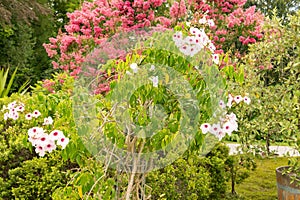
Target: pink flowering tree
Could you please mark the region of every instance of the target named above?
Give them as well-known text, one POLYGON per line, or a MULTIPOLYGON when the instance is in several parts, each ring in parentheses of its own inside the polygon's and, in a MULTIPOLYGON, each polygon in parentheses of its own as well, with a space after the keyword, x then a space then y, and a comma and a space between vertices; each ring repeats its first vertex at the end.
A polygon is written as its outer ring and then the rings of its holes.
POLYGON ((93 2, 85 2, 80 10, 67 14, 70 20, 68 24, 65 26, 66 32, 59 32, 56 38, 50 38, 50 44, 44 44, 49 57, 57 59, 52 62, 55 69, 61 68, 65 71, 69 71, 71 76, 76 76, 81 72, 80 64, 84 62, 86 53, 90 51, 94 47, 101 44, 104 40, 102 39, 108 37, 119 31, 127 31, 152 26, 159 24, 163 27, 170 27, 172 21, 161 15, 155 13, 155 10, 163 5, 163 0, 151 0, 147 1, 141 0, 132 2, 128 1, 117 1, 109 2, 105 0, 97 0, 93 2))
POLYGON ((238 56, 246 52, 248 44, 252 44, 262 38, 261 29, 263 18, 261 14, 255 11, 255 7, 251 7, 245 10, 243 7, 245 0, 210 0, 206 2, 199 0, 186 2, 182 0, 174 3, 170 5, 162 0, 139 0, 131 2, 118 0, 111 2, 104 0, 97 0, 93 2, 85 2, 80 10, 68 14, 69 22, 65 27, 66 32, 59 32, 55 38, 50 38, 50 43, 44 45, 49 57, 56 59, 52 62, 55 69, 61 69, 69 72, 71 76, 77 76, 81 70, 80 65, 84 62, 86 54, 91 51, 94 47, 102 43, 104 39, 120 31, 128 31, 146 27, 155 26, 169 28, 181 21, 186 21, 193 18, 192 22, 195 24, 204 24, 205 20, 212 20, 208 29, 208 34, 216 46, 216 52, 219 53, 230 51, 238 56))
POLYGON ((256 42, 263 38, 262 32, 262 28, 264 17, 260 12, 257 12, 255 6, 245 9, 242 7, 246 4, 246 0, 207 0, 209 1, 196 0, 194 1, 190 0, 191 9, 194 11, 194 18, 193 22, 196 24, 202 24, 209 20, 213 20, 207 28, 208 33, 213 40, 216 47, 216 51, 220 53, 223 52, 230 52, 235 55, 239 58, 247 51, 249 44, 257 43, 256 42))

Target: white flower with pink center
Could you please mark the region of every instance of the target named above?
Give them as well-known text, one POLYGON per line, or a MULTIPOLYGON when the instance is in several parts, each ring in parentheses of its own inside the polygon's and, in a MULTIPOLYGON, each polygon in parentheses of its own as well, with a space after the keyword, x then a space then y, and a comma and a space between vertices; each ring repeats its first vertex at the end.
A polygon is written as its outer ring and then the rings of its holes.
POLYGON ((212 58, 213 62, 217 65, 219 64, 219 54, 212 54, 212 58))
MULTIPOLYGON (((202 33, 201 32, 198 28, 191 27, 190 29, 190 33, 193 35, 197 35, 202 33)), ((181 32, 180 31, 180 33, 181 33, 181 32)))
POLYGON ((219 105, 222 109, 226 108, 226 105, 224 101, 222 100, 220 100, 219 105))
POLYGON ((152 71, 154 71, 155 70, 155 66, 153 65, 151 65, 149 70, 152 71))
POLYGON ((47 140, 47 141, 44 147, 46 149, 44 150, 50 153, 54 150, 56 149, 56 145, 54 141, 51 140, 47 140))
POLYGON ((206 24, 207 22, 205 15, 203 18, 199 19, 198 23, 199 22, 201 24, 206 24))
POLYGON ((38 136, 37 145, 44 146, 46 146, 48 143, 50 139, 50 138, 48 134, 42 133, 44 134, 39 134, 38 136))
POLYGON ((16 101, 9 103, 7 107, 9 109, 15 108, 16 104, 16 101))
POLYGON ((215 45, 211 42, 210 42, 208 46, 209 50, 213 53, 214 53, 216 49, 215 45))
POLYGON ((228 98, 227 107, 231 108, 233 100, 234 100, 234 97, 230 94, 229 93, 228 98))
POLYGON ((216 25, 215 24, 213 20, 211 19, 207 20, 207 22, 208 26, 212 27, 216 25))
POLYGON ((5 113, 4 114, 4 120, 6 121, 9 117, 9 113, 7 112, 5 113))
POLYGON ((43 125, 51 125, 53 122, 53 120, 51 116, 50 116, 46 118, 44 118, 44 122, 43 125))
POLYGON ((231 135, 235 128, 234 124, 230 123, 231 122, 227 122, 223 124, 223 129, 222 127, 223 132, 229 134, 227 135, 231 135))
POLYGON ((31 113, 27 113, 25 116, 26 121, 27 120, 31 120, 33 116, 31 113))
POLYGON ((251 102, 251 99, 249 97, 245 96, 243 99, 244 103, 248 104, 248 106, 251 102))
POLYGON ((20 117, 19 116, 18 112, 14 112, 13 114, 12 112, 12 117, 10 117, 14 120, 16 120, 20 117))
POLYGON ((226 133, 221 130, 220 130, 215 134, 214 134, 219 140, 220 142, 224 136, 225 138, 226 133))
POLYGON ((132 63, 130 66, 131 70, 132 68, 133 73, 137 73, 139 68, 138 69, 138 65, 136 63, 132 63))
POLYGON ((63 137, 65 137, 62 131, 58 130, 56 130, 52 131, 49 135, 50 139, 54 141, 58 140, 63 137))
POLYGON ((34 110, 32 113, 32 117, 36 118, 40 116, 41 114, 38 110, 34 110))
POLYGON ((212 124, 212 125, 209 132, 215 135, 219 134, 217 133, 222 130, 220 124, 218 123, 216 124, 212 124))
POLYGON ((23 112, 25 109, 25 107, 21 105, 20 105, 16 107, 16 110, 19 112, 23 112))
POLYGON ((229 113, 231 114, 225 116, 232 122, 236 122, 237 120, 237 118, 235 114, 233 113, 229 113))
POLYGON ((203 134, 205 134, 210 131, 211 127, 212 126, 208 123, 205 123, 201 125, 200 128, 201 129, 203 134))
POLYGON ((238 104, 242 101, 243 101, 243 97, 240 95, 238 95, 234 97, 234 101, 238 104))
POLYGON ((158 87, 159 79, 158 81, 158 76, 154 76, 156 77, 151 77, 150 80, 152 81, 153 87, 158 87))
POLYGON ((60 145, 62 148, 63 150, 69 142, 69 138, 65 137, 61 137, 61 139, 60 137, 58 141, 57 139, 57 145, 60 145))
POLYGON ((40 134, 44 134, 45 133, 43 128, 37 127, 32 127, 34 128, 30 128, 28 131, 28 136, 31 137, 36 137, 40 134))
POLYGON ((41 146, 37 146, 35 149, 35 151, 38 155, 39 154, 40 157, 43 157, 45 154, 45 148, 41 146))

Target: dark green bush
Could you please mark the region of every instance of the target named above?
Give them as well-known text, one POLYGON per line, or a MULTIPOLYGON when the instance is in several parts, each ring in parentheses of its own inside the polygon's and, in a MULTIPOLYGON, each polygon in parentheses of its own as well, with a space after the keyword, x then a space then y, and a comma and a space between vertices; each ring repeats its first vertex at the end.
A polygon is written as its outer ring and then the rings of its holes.
POLYGON ((205 157, 202 157, 192 154, 178 160, 172 164, 162 169, 152 172, 148 174, 146 183, 152 188, 151 193, 151 199, 189 199, 193 200, 198 199, 204 200, 205 199, 221 199, 225 197, 227 186, 227 182, 225 162, 228 156, 229 151, 227 146, 219 144, 205 157))

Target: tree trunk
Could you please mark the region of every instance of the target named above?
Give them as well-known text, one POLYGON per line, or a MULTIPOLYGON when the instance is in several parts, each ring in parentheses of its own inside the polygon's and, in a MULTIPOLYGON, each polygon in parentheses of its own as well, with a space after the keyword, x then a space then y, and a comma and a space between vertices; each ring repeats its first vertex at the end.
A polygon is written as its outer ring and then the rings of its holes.
POLYGON ((231 170, 231 193, 235 195, 236 194, 235 187, 235 180, 234 167, 232 167, 231 170))
POLYGON ((266 139, 266 143, 267 153, 268 157, 270 154, 270 136, 271 136, 269 132, 268 133, 266 139))

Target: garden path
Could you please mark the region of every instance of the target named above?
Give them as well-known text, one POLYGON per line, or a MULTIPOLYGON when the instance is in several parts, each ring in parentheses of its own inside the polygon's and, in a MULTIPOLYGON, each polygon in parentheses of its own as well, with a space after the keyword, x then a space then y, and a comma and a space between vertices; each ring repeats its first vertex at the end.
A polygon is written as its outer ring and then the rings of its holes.
MULTIPOLYGON (((300 155, 299 151, 298 151, 293 148, 289 146, 270 146, 270 150, 279 156, 300 156, 300 155)), ((228 143, 227 145, 230 149, 230 155, 237 154, 239 150, 238 151, 238 146, 239 148, 240 144, 232 144, 228 143)))

